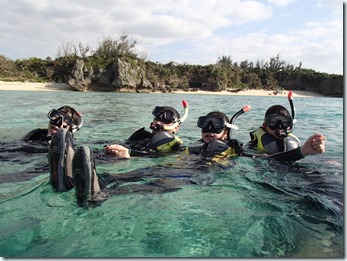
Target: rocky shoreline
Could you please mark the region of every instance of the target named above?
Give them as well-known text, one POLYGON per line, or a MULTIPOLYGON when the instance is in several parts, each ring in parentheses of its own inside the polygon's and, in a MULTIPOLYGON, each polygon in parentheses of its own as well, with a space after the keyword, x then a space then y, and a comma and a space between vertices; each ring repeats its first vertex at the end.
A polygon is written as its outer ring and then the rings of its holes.
MULTIPOLYGON (((67 84, 63 83, 56 83, 52 82, 46 83, 19 82, 6 82, 0 81, 0 91, 61 91, 75 91, 72 87, 67 84)), ((283 91, 279 93, 275 94, 271 91, 261 90, 248 90, 244 91, 234 92, 223 91, 219 92, 205 91, 177 91, 171 93, 182 94, 198 94, 229 95, 242 96, 240 95, 249 96, 278 96, 280 97, 287 96, 288 91, 283 91)), ((319 93, 308 91, 293 91, 293 95, 296 97, 325 97, 324 95, 319 93)))

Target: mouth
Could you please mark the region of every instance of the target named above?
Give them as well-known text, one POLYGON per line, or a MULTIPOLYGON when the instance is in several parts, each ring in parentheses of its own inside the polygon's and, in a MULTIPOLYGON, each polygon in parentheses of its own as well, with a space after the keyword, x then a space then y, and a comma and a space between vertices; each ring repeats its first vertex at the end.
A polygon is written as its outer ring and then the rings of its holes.
POLYGON ((214 135, 209 134, 205 134, 204 138, 205 136, 205 140, 206 138, 209 142, 209 140, 214 139, 214 135))
POLYGON ((56 126, 51 126, 51 132, 55 133, 55 131, 56 133, 59 128, 56 126))
POLYGON ((150 129, 154 130, 159 131, 164 129, 164 126, 159 124, 151 124, 150 127, 150 129))

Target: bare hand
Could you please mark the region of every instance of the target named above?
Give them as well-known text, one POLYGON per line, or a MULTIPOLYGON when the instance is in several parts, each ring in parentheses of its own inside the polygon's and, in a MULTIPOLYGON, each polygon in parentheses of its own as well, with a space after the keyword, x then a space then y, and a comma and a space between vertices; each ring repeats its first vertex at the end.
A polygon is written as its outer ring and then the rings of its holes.
POLYGON ((130 158, 129 151, 129 149, 121 145, 117 144, 112 144, 114 145, 109 145, 104 148, 106 149, 104 149, 106 153, 114 155, 118 158, 121 159, 126 158, 130 158))
POLYGON ((309 155, 321 154, 325 152, 325 142, 326 138, 324 135, 320 134, 315 134, 309 137, 301 148, 301 152, 304 156, 309 155))

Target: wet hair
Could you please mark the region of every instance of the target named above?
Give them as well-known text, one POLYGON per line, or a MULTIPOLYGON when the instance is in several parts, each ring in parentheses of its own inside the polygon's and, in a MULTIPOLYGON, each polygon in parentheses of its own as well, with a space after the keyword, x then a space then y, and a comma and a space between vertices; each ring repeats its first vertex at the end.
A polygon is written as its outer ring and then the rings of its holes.
POLYGON ((219 118, 225 118, 223 119, 227 122, 229 122, 229 118, 228 117, 225 113, 217 111, 214 111, 209 113, 205 116, 207 116, 219 118))
POLYGON ((280 105, 274 105, 269 108, 268 109, 265 114, 265 119, 268 115, 277 114, 286 116, 290 115, 288 110, 284 107, 280 105))
POLYGON ((82 118, 80 114, 73 108, 69 106, 65 105, 61 107, 57 109, 57 110, 61 111, 65 113, 73 119, 75 125, 79 126, 82 120, 82 118))

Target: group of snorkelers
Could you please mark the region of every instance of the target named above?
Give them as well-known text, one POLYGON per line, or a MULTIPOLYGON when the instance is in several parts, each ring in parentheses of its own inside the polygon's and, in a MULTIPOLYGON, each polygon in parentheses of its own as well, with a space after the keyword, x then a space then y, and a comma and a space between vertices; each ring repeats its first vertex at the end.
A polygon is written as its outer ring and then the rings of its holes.
MULTIPOLYGON (((170 106, 156 106, 152 112, 154 117, 149 127, 152 131, 147 131, 144 127, 136 131, 122 144, 113 144, 105 146, 104 153, 115 158, 120 159, 142 156, 149 156, 154 157, 179 152, 190 155, 201 155, 215 161, 224 160, 236 156, 259 157, 278 160, 282 162, 294 162, 308 155, 324 153, 325 149, 325 136, 321 134, 315 134, 309 137, 302 146, 300 140, 292 133, 295 121, 295 109, 290 91, 288 97, 291 107, 291 115, 285 107, 278 105, 271 106, 266 112, 262 126, 250 133, 251 140, 245 146, 240 142, 232 137, 232 131, 238 127, 234 124, 237 117, 250 109, 248 105, 237 112, 229 119, 225 113, 218 111, 214 111, 198 118, 197 125, 201 130, 201 139, 188 146, 183 146, 183 142, 177 135, 181 125, 187 117, 189 111, 187 102, 183 101, 184 114, 182 118, 177 110, 170 106)), ((117 174, 108 175, 107 178, 99 176, 96 171, 94 152, 86 145, 76 146, 74 135, 83 125, 83 117, 79 112, 69 106, 64 106, 49 111, 48 116, 49 120, 48 129, 36 129, 24 136, 24 140, 31 142, 40 142, 49 145, 48 159, 50 170, 50 183, 56 191, 63 192, 75 188, 78 206, 88 206, 105 201, 110 195, 109 184, 122 179, 126 180, 127 175, 117 174)), ((115 185, 119 194, 126 188, 119 187, 119 182, 115 185)), ((157 187, 163 184, 153 184, 157 187)))

